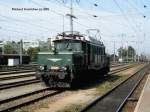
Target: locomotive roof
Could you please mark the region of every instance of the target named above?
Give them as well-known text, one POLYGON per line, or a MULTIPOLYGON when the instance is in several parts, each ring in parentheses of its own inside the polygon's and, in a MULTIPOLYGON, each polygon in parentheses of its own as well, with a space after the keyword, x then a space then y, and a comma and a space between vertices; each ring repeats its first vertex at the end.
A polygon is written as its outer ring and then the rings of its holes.
POLYGON ((75 33, 71 34, 71 33, 68 34, 65 32, 62 33, 57 35, 55 40, 54 39, 54 43, 56 41, 66 40, 70 40, 79 41, 86 42, 90 44, 102 46, 104 46, 103 42, 100 41, 95 39, 96 38, 90 37, 92 36, 83 35, 78 32, 79 33, 75 33))

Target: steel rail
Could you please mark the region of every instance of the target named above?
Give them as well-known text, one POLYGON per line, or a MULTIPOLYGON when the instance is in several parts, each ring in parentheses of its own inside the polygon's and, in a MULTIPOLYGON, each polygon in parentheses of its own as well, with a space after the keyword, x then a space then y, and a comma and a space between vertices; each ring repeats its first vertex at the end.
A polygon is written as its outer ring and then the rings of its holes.
POLYGON ((22 73, 35 72, 35 70, 18 70, 20 71, 16 71, 4 72, 0 72, 0 76, 3 75, 7 75, 11 74, 22 73))
POLYGON ((128 64, 112 64, 109 66, 114 67, 115 67, 127 65, 128 64))
POLYGON ((27 70, 34 69, 39 65, 26 65, 12 66, 1 66, 0 64, 0 72, 11 71, 15 69, 15 70, 19 70, 26 69, 27 70))
POLYGON ((18 68, 14 68, 5 70, 0 70, 0 74, 2 72, 9 72, 14 71, 27 70, 33 70, 37 68, 34 67, 22 67, 18 68))
MULTIPOLYGON (((9 106, 5 108, 1 108, 0 111, 1 112, 5 112, 16 109, 23 106, 28 105, 34 102, 36 102, 45 98, 54 96, 61 93, 65 91, 66 90, 59 90, 61 91, 56 91, 51 93, 45 94, 47 95, 37 97, 32 99, 31 97, 30 99, 26 101, 20 102, 18 104, 10 105, 9 106)), ((18 96, 17 100, 19 98, 27 97, 32 95, 35 94, 48 90, 48 87, 47 89, 43 90, 45 89, 41 90, 40 90, 36 92, 26 94, 23 96, 18 96)), ((11 102, 13 100, 15 99, 11 99, 11 102)), ((9 100, 10 102, 10 99, 8 99, 9 100)))
POLYGON ((27 92, 23 94, 10 97, 9 97, 5 99, 0 100, 0 104, 1 104, 15 100, 25 97, 39 93, 45 91, 49 89, 48 87, 40 89, 30 92, 27 92))
POLYGON ((108 73, 108 75, 111 75, 119 72, 124 71, 133 67, 137 66, 137 64, 132 64, 134 65, 131 65, 119 68, 113 70, 108 73))
MULTIPOLYGON (((103 95, 97 98, 91 103, 81 110, 81 112, 103 112, 107 111, 112 112, 119 112, 120 110, 123 106, 127 100, 128 98, 133 92, 141 81, 147 72, 149 65, 147 65, 145 66, 141 69, 129 77, 118 85, 112 89, 107 92, 103 95), (111 98, 111 95, 117 98, 118 96, 114 96, 117 95, 119 94, 117 94, 116 94, 117 92, 117 88, 119 91, 119 88, 124 87, 127 85, 123 85, 126 83, 136 76, 136 74, 137 76, 138 74, 140 79, 136 82, 132 89, 131 89, 127 95, 124 99, 122 99, 124 101, 120 102, 118 101, 121 99, 115 99, 116 100, 120 103, 116 104, 114 104, 113 100, 114 100, 112 96, 111 98), (140 74, 144 75, 140 78, 140 77, 140 74), (114 111, 113 109, 112 105, 113 107, 114 105, 114 111), (112 110, 107 110, 107 109, 111 109, 112 110), (102 105, 99 105, 100 104, 102 105)), ((118 95, 120 95, 119 97, 121 98, 122 97, 121 94, 121 93, 118 95)), ((125 92, 125 89, 124 90, 125 92)))
POLYGON ((31 74, 26 74, 22 75, 12 76, 0 77, 0 81, 7 80, 20 78, 27 77, 35 76, 35 74, 33 73, 29 73, 31 74))
POLYGON ((40 81, 41 80, 33 79, 29 79, 31 80, 18 81, 10 83, 5 84, 1 84, 0 86, 0 90, 2 90, 15 87, 27 85, 35 83, 39 83, 40 81))
POLYGON ((116 111, 116 112, 120 112, 123 107, 128 99, 132 94, 138 86, 140 83, 144 78, 145 74, 144 74, 141 79, 137 82, 133 88, 129 93, 122 103, 121 104, 116 111))

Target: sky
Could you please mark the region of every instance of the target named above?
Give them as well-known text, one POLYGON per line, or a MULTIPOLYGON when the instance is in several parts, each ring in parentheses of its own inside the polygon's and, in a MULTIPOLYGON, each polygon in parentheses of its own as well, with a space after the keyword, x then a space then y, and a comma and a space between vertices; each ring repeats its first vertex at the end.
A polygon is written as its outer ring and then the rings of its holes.
MULTIPOLYGON (((106 47, 107 52, 112 53, 114 52, 114 44, 115 46, 115 53, 120 46, 127 47, 127 45, 132 45, 137 51, 139 53, 150 55, 150 37, 149 39, 150 33, 149 31, 150 27, 150 0, 73 0, 73 13, 76 18, 74 21, 74 30, 79 31, 85 35, 87 29, 100 29, 101 39, 104 43, 106 47)), ((0 0, 0 40, 11 40, 18 41, 21 39, 28 41, 31 40, 45 40, 50 37, 55 37, 59 33, 63 31, 70 31, 70 26, 69 17, 66 16, 66 14, 70 13, 70 0, 0 0), (36 8, 39 10, 13 10, 13 8, 36 8), (44 10, 44 8, 48 8, 50 10, 44 10)))

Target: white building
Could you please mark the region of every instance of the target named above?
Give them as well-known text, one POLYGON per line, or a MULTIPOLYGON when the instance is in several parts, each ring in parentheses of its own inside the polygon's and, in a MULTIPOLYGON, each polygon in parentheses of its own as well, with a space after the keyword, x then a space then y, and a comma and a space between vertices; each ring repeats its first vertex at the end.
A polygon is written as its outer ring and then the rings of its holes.
POLYGON ((4 41, 0 41, 0 54, 4 54, 4 45, 7 43, 4 41))
POLYGON ((28 50, 31 46, 32 48, 39 47, 39 41, 23 41, 23 49, 27 50, 27 48, 28 50))
POLYGON ((3 47, 4 44, 3 41, 0 41, 0 47, 3 47))

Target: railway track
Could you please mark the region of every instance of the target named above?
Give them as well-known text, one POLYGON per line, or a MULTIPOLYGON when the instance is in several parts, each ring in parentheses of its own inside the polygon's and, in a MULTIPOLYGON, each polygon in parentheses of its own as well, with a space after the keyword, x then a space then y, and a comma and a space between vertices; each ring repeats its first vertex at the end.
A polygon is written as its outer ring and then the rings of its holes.
POLYGON ((144 77, 150 67, 149 66, 148 64, 147 66, 146 66, 128 78, 120 84, 112 89, 112 90, 109 91, 102 96, 99 97, 93 102, 84 108, 81 112, 120 112, 121 110, 128 98, 133 92, 144 77))
POLYGON ((36 102, 45 98, 54 96, 61 93, 65 91, 65 90, 52 91, 51 89, 51 92, 48 88, 44 88, 40 90, 39 90, 24 94, 19 96, 15 96, 11 98, 3 100, 0 101, 1 106, 0 107, 0 112, 5 112, 13 110, 26 105, 36 102), (15 100, 16 103, 10 103, 15 100), (37 95, 38 94, 40 95, 37 95), (17 100, 19 101, 16 101, 17 100))
POLYGON ((116 69, 112 70, 107 74, 110 75, 126 70, 129 69, 138 65, 139 64, 133 64, 131 65, 125 65, 123 68, 122 66, 116 69))
MULTIPOLYGON (((34 102, 38 101, 47 97, 53 96, 61 93, 65 91, 63 90, 55 91, 48 89, 50 88, 44 87, 43 88, 36 90, 35 90, 31 92, 27 92, 20 94, 22 95, 18 95, 11 97, 9 97, 9 96, 5 98, 0 100, 0 112, 5 112, 9 110, 15 109, 25 105, 30 104, 34 102), (16 101, 18 103, 15 103, 16 101), (13 101, 14 103, 12 103, 13 101), (40 95, 37 95, 38 94, 40 95), (35 96, 37 97, 34 97, 35 96)), ((11 85, 13 87, 17 87, 18 85, 17 86, 15 82, 14 84, 11 85)), ((27 85, 24 83, 19 82, 21 83, 19 84, 18 82, 19 85, 21 84, 23 85, 27 85)), ((5 85, 7 89, 7 86, 10 86, 10 85, 5 85)), ((32 81, 34 81, 33 79, 31 82, 32 85, 32 81)), ((124 68, 123 70, 125 70, 124 68)), ((119 70, 118 72, 120 72, 119 70)), ((4 86, 3 88, 5 88, 4 86)), ((131 66, 130 67, 131 69, 131 66)), ((129 70, 129 67, 128 68, 129 70)), ((37 81, 38 83, 38 80, 37 81)))
MULTIPOLYGON (((33 76, 33 79, 25 80, 21 80, 20 82, 20 80, 7 83, 1 84, 0 85, 0 90, 6 89, 14 87, 28 85, 28 84, 37 83, 41 81, 36 79, 35 79, 34 75, 36 74, 30 74, 32 75, 28 74, 30 75, 23 75, 23 77, 21 76, 13 76, 12 78, 10 77, 5 77, 3 78, 4 80, 8 79, 6 80, 10 79, 8 80, 12 79, 23 78, 27 77, 31 76, 29 77, 33 76)), ((110 75, 115 74, 115 73, 123 71, 133 67, 137 65, 130 65, 128 66, 123 67, 116 69, 112 70, 109 74, 110 75)), ((1 77, 0 80, 2 80, 1 77)))
POLYGON ((127 64, 112 64, 109 66, 114 67, 123 66, 127 64))
POLYGON ((26 73, 28 74, 25 73, 23 74, 18 74, 6 76, 0 76, 0 81, 2 81, 7 80, 20 78, 27 77, 35 76, 35 73, 26 73))
POLYGON ((27 70, 31 70, 36 69, 38 65, 26 65, 12 66, 8 67, 10 66, 4 66, 0 65, 0 72, 6 72, 11 71, 9 72, 14 71, 27 70))
POLYGON ((28 80, 18 81, 10 83, 2 84, 0 84, 0 90, 11 88, 21 86, 27 85, 35 83, 39 83, 40 81, 41 80, 34 79, 30 79, 28 80))
POLYGON ((35 70, 19 70, 17 71, 13 70, 15 71, 4 72, 0 72, 0 77, 2 75, 6 75, 19 73, 24 73, 31 72, 35 72, 35 70))

